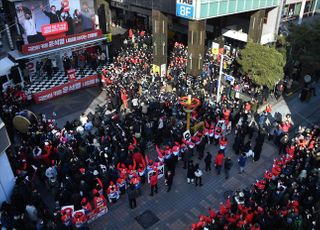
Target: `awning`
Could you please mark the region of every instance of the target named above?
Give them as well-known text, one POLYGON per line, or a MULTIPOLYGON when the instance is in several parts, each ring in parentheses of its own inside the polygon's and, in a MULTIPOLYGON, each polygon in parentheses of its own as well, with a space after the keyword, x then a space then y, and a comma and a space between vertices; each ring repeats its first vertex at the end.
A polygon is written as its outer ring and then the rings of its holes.
POLYGON ((61 52, 75 48, 85 48, 100 44, 102 41, 106 40, 106 36, 92 40, 86 41, 57 48, 49 50, 42 51, 37 53, 29 54, 24 54, 16 50, 8 52, 8 56, 9 54, 13 59, 17 61, 19 60, 36 58, 37 57, 46 56, 50 55, 54 53, 61 52))
POLYGON ((8 57, 6 57, 0 60, 0 76, 6 75, 9 74, 12 67, 15 66, 15 63, 11 61, 8 57))
POLYGON ((241 31, 243 30, 237 30, 225 28, 226 29, 222 29, 222 34, 225 38, 226 37, 236 40, 244 42, 247 42, 248 38, 248 34, 243 32, 241 31))

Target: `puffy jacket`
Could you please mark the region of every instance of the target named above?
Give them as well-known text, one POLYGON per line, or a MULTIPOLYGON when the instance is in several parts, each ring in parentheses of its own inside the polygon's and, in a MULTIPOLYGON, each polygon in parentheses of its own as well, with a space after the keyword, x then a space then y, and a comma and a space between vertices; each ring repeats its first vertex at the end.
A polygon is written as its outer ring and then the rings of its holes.
POLYGON ((151 175, 150 181, 150 185, 153 186, 157 184, 158 180, 158 172, 156 172, 156 175, 152 176, 151 175))
POLYGON ((221 166, 223 164, 224 156, 224 155, 220 153, 216 155, 215 160, 215 164, 219 166, 221 166))

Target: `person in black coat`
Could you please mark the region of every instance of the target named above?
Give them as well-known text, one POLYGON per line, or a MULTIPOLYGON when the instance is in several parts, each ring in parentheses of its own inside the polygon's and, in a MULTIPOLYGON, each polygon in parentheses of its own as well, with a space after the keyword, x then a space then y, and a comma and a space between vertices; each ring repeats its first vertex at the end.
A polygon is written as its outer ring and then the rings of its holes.
POLYGON ((184 167, 182 168, 186 169, 187 167, 187 163, 191 160, 192 156, 192 151, 189 147, 183 154, 184 167))
POLYGON ((224 166, 225 178, 228 179, 230 175, 230 171, 233 165, 233 163, 230 157, 227 157, 224 163, 224 166))
POLYGON ((137 195, 135 187, 133 184, 130 184, 129 189, 127 191, 129 202, 131 210, 132 209, 133 209, 137 206, 136 203, 136 197, 137 195))
POLYGON ((254 153, 254 161, 258 161, 260 158, 260 157, 262 150, 262 144, 257 142, 256 143, 256 144, 253 151, 254 153))
POLYGON ((197 147, 198 155, 199 153, 198 158, 200 160, 202 160, 204 156, 204 152, 206 144, 206 142, 205 138, 202 138, 201 142, 200 143, 197 147))
POLYGON ((194 183, 195 175, 195 170, 196 170, 192 160, 188 163, 187 176, 187 180, 188 184, 193 183, 194 183))
POLYGON ((167 191, 168 192, 170 191, 172 186, 174 174, 169 170, 170 171, 167 171, 165 178, 167 186, 168 186, 167 191))
POLYGON ((211 171, 211 166, 212 156, 209 151, 208 153, 207 151, 207 154, 204 160, 205 162, 205 171, 211 171))
POLYGON ((41 4, 40 3, 40 8, 43 12, 50 20, 50 24, 57 23, 62 21, 61 18, 61 13, 62 13, 64 9, 62 5, 60 10, 56 10, 56 6, 54 5, 53 4, 50 8, 51 11, 46 11, 44 6, 41 4))

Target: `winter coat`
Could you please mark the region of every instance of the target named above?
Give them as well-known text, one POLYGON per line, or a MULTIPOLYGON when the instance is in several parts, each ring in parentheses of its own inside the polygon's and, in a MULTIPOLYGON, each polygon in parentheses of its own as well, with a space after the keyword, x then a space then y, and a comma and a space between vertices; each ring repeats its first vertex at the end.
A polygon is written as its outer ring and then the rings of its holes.
POLYGON ((205 157, 204 161, 206 161, 204 162, 208 164, 211 163, 212 156, 213 155, 209 154, 205 157))
POLYGON ((240 167, 245 167, 246 163, 246 157, 244 156, 240 156, 238 160, 238 163, 240 167))
POLYGON ((189 165, 191 166, 188 166, 187 173, 187 178, 194 178, 195 177, 194 172, 195 174, 195 169, 193 165, 189 165))
POLYGON ((226 159, 224 165, 225 170, 230 170, 232 168, 233 164, 232 160, 230 159, 226 159))
POLYGON ((158 173, 155 174, 157 175, 151 176, 150 181, 150 185, 153 186, 157 185, 158 179, 158 173))
POLYGON ((130 199, 135 199, 136 197, 136 190, 134 186, 132 190, 130 187, 127 191, 128 197, 130 199))
POLYGON ((222 166, 224 158, 224 155, 220 153, 221 154, 217 154, 215 158, 215 164, 218 166, 222 166))

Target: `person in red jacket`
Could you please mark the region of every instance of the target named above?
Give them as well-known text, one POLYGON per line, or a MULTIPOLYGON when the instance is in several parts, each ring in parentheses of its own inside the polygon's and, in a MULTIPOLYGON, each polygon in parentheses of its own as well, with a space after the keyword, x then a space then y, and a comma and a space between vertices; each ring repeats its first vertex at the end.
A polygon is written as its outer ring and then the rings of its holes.
POLYGON ((88 218, 91 218, 92 208, 91 204, 89 204, 91 203, 87 201, 87 198, 83 197, 81 201, 81 206, 88 218))
POLYGON ((154 171, 150 178, 151 191, 150 196, 153 196, 153 192, 155 191, 155 193, 158 193, 158 188, 157 184, 158 180, 158 169, 154 168, 155 172, 154 171))
POLYGON ((221 136, 219 140, 220 150, 223 150, 224 151, 228 143, 228 139, 224 136, 221 136))
POLYGON ((98 193, 96 193, 94 199, 94 203, 95 213, 98 213, 102 211, 107 208, 107 203, 106 199, 102 194, 98 193))
POLYGON ((222 150, 219 150, 219 151, 215 158, 215 167, 218 175, 220 175, 223 162, 224 158, 224 155, 222 150))

